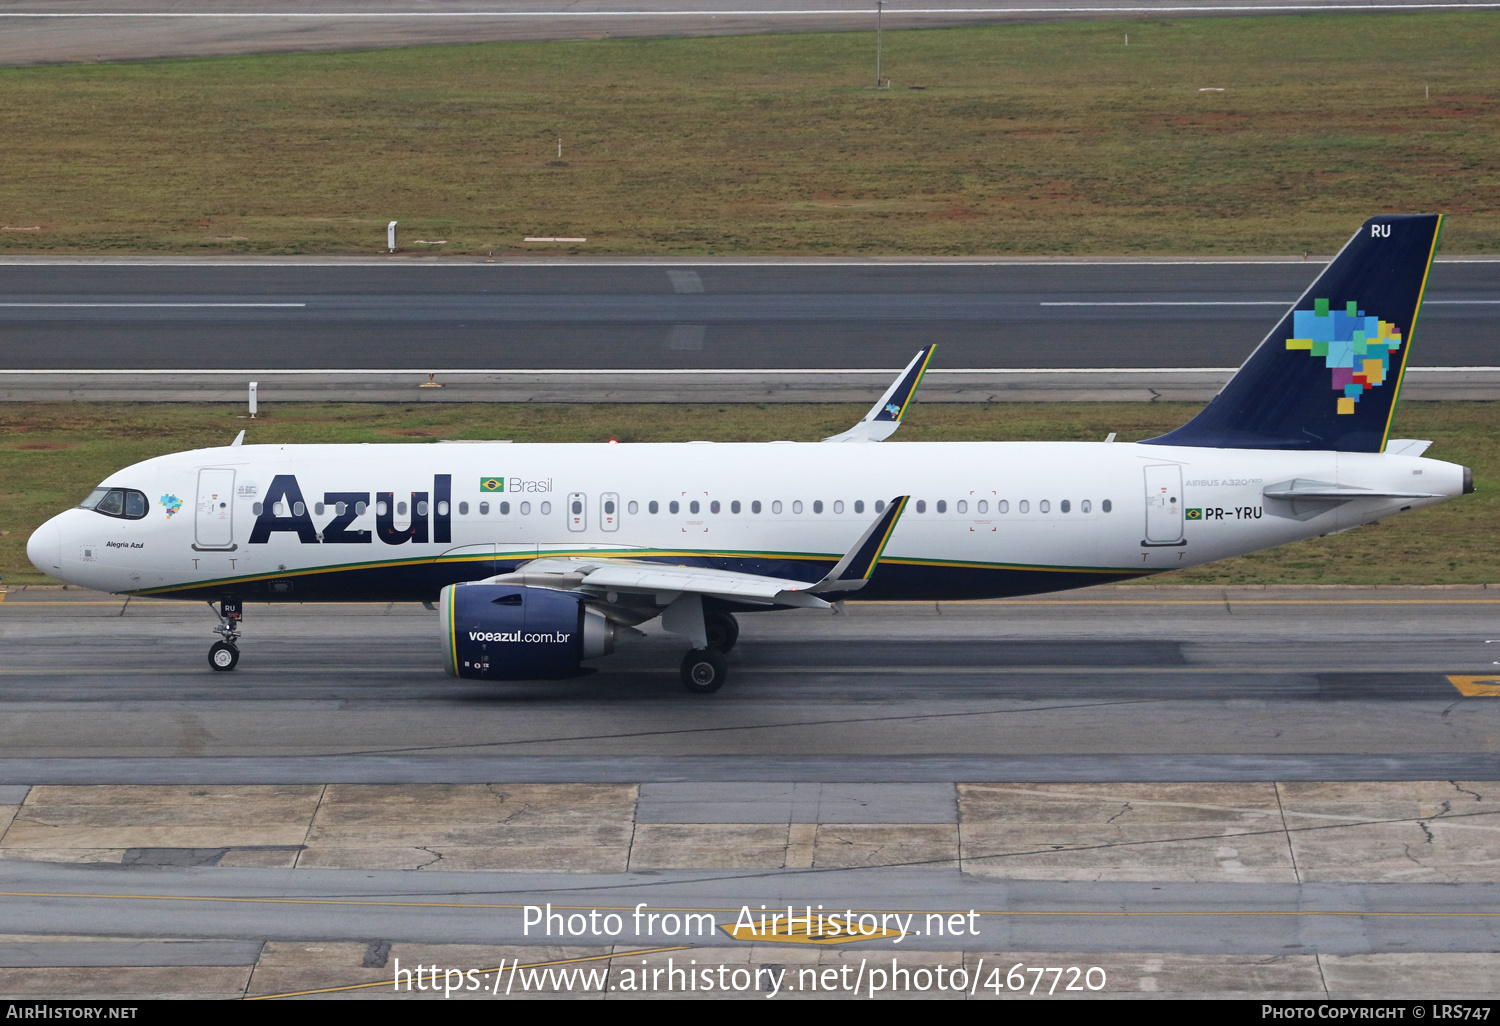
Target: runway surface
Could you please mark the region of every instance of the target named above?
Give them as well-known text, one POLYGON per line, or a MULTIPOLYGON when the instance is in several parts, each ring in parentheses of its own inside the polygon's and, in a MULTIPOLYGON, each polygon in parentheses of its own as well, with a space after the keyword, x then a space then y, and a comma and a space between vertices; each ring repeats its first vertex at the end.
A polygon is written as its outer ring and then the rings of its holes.
MULTIPOLYGON (((0 607, 5 666, 0 671, 0 780, 31 784, 44 780, 45 760, 91 759, 96 779, 153 779, 171 758, 235 759, 249 779, 285 782, 396 773, 395 779, 433 779, 469 756, 501 761, 466 772, 464 780, 532 756, 581 762, 536 767, 538 778, 571 771, 565 779, 685 779, 672 760, 687 757, 693 779, 836 779, 982 779, 1112 779, 1182 779, 1182 759, 1203 779, 1241 779, 1279 767, 1297 779, 1347 779, 1354 765, 1365 779, 1491 778, 1500 767, 1500 701, 1463 696, 1449 677, 1492 672, 1500 595, 1482 590, 1244 591, 1111 588, 1035 600, 972 604, 852 605, 844 618, 800 611, 742 616, 743 638, 730 657, 730 683, 709 699, 687 695, 676 678, 682 643, 657 631, 602 661, 595 676, 567 682, 481 685, 443 677, 434 615, 417 606, 249 606, 240 669, 219 675, 205 665, 212 616, 200 606, 153 601, 69 602, 46 590, 13 592, 0 607)), ((78 763, 58 763, 59 780, 79 780, 78 763)))
MULTIPOLYGON (((922 344, 940 344, 935 371, 961 369, 1236 368, 1322 268, 1317 262, 824 263, 800 262, 685 264, 339 263, 101 263, 11 261, 0 265, 0 370, 54 370, 541 369, 587 371, 899 368, 922 344)), ((1435 266, 1411 360, 1418 368, 1488 365, 1500 347, 1500 262, 1441 262, 1435 266)))
POLYGON ((1115 588, 991 603, 852 605, 845 617, 797 612, 744 616, 727 686, 714 696, 688 696, 675 678, 681 643, 654 630, 580 681, 478 686, 442 676, 434 615, 418 606, 249 606, 241 667, 229 675, 206 668, 211 615, 197 606, 42 588, 12 589, 0 604, 0 996, 389 994, 396 966, 457 966, 491 973, 500 965, 598 965, 605 975, 520 985, 523 990, 615 996, 642 966, 793 970, 784 994, 835 994, 843 966, 942 966, 988 977, 994 964, 1100 967, 1107 996, 1144 992, 1303 997, 1491 995, 1500 913, 1493 855, 1495 781, 1500 779, 1500 677, 1493 675, 1500 592, 1489 588, 1115 588), (743 906, 913 914, 905 935, 813 946, 725 935, 743 906), (712 915, 702 930, 528 931, 524 906, 552 904, 565 911, 712 915))
MULTIPOLYGON (((67 0, 22 0, 0 8, 6 24, 0 36, 0 64, 109 60, 263 52, 308 51, 531 39, 714 35, 800 31, 874 30, 874 6, 861 0, 820 0, 816 4, 783 0, 704 0, 675 4, 642 4, 608 0, 567 4, 551 0, 472 0, 436 5, 406 0, 320 1, 294 4, 249 0, 215 0, 185 9, 170 0, 122 0, 108 5, 67 0)), ((942 3, 886 4, 883 23, 887 29, 1108 17, 1246 15, 1316 11, 1489 9, 1496 5, 1482 1, 1445 4, 1404 0, 1369 3, 1320 0, 1279 3, 1189 0, 1133 0, 1125 4, 1094 0, 946 0, 942 3)))

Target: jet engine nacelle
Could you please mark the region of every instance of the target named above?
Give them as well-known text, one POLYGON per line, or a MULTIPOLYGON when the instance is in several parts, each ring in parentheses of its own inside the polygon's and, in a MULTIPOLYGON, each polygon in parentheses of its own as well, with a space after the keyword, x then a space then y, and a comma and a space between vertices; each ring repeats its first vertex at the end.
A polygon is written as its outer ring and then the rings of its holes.
POLYGON ((615 629, 602 614, 586 605, 583 595, 534 587, 473 583, 446 586, 441 592, 439 610, 444 640, 445 668, 450 677, 493 680, 557 679, 593 672, 580 666, 581 661, 610 653, 615 645, 615 629))

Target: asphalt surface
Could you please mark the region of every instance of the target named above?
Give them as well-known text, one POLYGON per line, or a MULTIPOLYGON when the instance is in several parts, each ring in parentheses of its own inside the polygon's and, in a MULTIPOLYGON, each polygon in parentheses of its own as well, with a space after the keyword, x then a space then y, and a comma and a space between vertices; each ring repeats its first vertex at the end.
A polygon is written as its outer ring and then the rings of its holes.
MULTIPOLYGON (((418 606, 249 606, 240 670, 216 675, 204 664, 212 617, 198 606, 46 589, 13 589, 0 604, 0 805, 48 803, 31 785, 58 784, 617 781, 640 784, 634 829, 709 831, 713 823, 890 823, 893 832, 958 829, 955 781, 1452 781, 1453 794, 1482 800, 1480 781, 1500 778, 1500 698, 1463 696, 1449 676, 1488 676, 1500 600, 1497 589, 1238 589, 1111 587, 1017 602, 854 605, 844 617, 798 612, 745 616, 727 687, 711 697, 683 693, 674 669, 683 644, 654 630, 580 681, 494 686, 456 683, 441 675, 434 615, 418 606)), ((1411 990, 1454 992, 1443 966, 1495 949, 1500 891, 1445 832, 1442 851, 1463 862, 1464 882, 1401 882, 1370 876, 1360 857, 1392 859, 1387 831, 1418 828, 1360 825, 1362 849, 1327 882, 1186 882, 1169 861, 1136 878, 1021 879, 985 873, 984 855, 915 863, 890 855, 864 867, 532 872, 394 871, 380 868, 262 869, 199 865, 190 849, 142 849, 122 864, 64 865, 64 854, 0 859, 0 967, 71 967, 0 978, 23 995, 99 992, 107 966, 256 966, 252 992, 277 993, 391 978, 383 954, 372 971, 338 969, 336 944, 402 946, 403 965, 420 957, 410 944, 509 945, 527 962, 649 950, 704 962, 806 963, 808 956, 723 937, 552 937, 526 933, 522 905, 707 910, 728 924, 742 905, 977 912, 978 933, 860 942, 834 960, 919 958, 918 952, 963 952, 966 966, 987 953, 1074 952, 1110 969, 1112 993, 1139 989, 1128 952, 1209 959, 1195 990, 1273 990, 1234 956, 1352 958, 1400 951, 1411 990)), ((144 819, 129 807, 88 806, 103 832, 144 819)), ((79 845, 81 807, 42 815, 79 845)), ((442 956, 475 968, 494 968, 494 950, 453 949, 442 956)), ((134 985, 168 993, 210 985, 184 977, 134 985)), ((1226 844, 1195 822, 1186 844, 1226 844)), ((1419 785, 1361 784, 1373 794, 1419 785)))
MULTIPOLYGON (((839 907, 978 912, 978 936, 916 936, 859 943, 858 952, 889 957, 911 951, 1151 951, 1284 954, 1288 948, 1336 955, 1395 950, 1428 952, 1492 950, 1500 923, 1496 884, 1173 884, 987 880, 954 870, 900 869, 658 871, 630 874, 554 874, 160 868, 151 873, 114 866, 78 866, 0 860, 0 904, 14 933, 94 934, 252 941, 267 937, 329 941, 391 937, 432 943, 481 944, 546 943, 546 938, 524 933, 523 904, 630 911, 634 904, 712 912, 717 924, 733 923, 742 905, 839 907), (1391 918, 1358 913, 1418 912, 1391 918)), ((684 944, 684 937, 630 937, 640 947, 684 944)), ((730 947, 721 932, 686 942, 730 947)))
MULTIPOLYGON (((0 65, 266 52, 309 51, 513 40, 683 36, 812 31, 872 31, 875 23, 873 5, 863 0, 818 0, 817 4, 784 0, 694 0, 688 3, 639 4, 618 0, 572 3, 549 0, 460 0, 437 5, 409 0, 314 0, 295 4, 262 0, 212 0, 185 8, 172 0, 123 0, 105 5, 85 0, 21 0, 0 7, 7 23, 0 35, 0 65)), ((1155 14, 1176 17, 1368 9, 1368 5, 1332 0, 1270 3, 1193 0, 1137 0, 1114 4, 1090 0, 946 0, 942 3, 887 3, 882 22, 887 29, 1072 19, 1127 18, 1155 14)), ((1384 0, 1379 9, 1428 8, 1422 0, 1384 0)), ((1493 3, 1463 2, 1442 7, 1487 9, 1493 3)))
POLYGON ((219 675, 205 665, 213 618, 200 606, 154 601, 84 603, 47 599, 48 591, 14 593, 1 605, 0 782, 183 780, 199 774, 259 781, 494 779, 504 772, 573 780, 919 779, 1497 779, 1500 700, 1462 697, 1448 675, 1492 672, 1500 595, 1483 590, 1240 592, 1116 589, 1022 602, 854 606, 845 617, 796 612, 744 616, 726 687, 713 697, 689 696, 676 679, 683 644, 656 631, 599 662, 600 673, 571 682, 479 685, 443 677, 434 615, 416 606, 249 606, 239 670, 219 675))
MULTIPOLYGON (((343 264, 82 263, 41 261, 0 263, 0 370, 550 369, 575 371, 899 368, 925 343, 940 344, 936 369, 1226 368, 1239 365, 1320 271, 1317 262, 1004 263, 926 264, 784 262, 760 264, 533 265, 442 262, 343 264)), ((1500 262, 1440 262, 1434 270, 1412 358, 1418 367, 1491 365, 1500 345, 1500 262)))

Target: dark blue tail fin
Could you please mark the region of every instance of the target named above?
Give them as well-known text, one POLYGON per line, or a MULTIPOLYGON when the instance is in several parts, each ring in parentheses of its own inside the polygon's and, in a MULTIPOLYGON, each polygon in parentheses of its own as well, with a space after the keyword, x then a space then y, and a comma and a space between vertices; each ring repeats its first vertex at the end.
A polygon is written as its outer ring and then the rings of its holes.
POLYGON ((1209 405, 1191 422, 1147 444, 1234 448, 1380 452, 1384 448, 1407 362, 1417 317, 1441 226, 1442 215, 1380 216, 1366 222, 1209 405))

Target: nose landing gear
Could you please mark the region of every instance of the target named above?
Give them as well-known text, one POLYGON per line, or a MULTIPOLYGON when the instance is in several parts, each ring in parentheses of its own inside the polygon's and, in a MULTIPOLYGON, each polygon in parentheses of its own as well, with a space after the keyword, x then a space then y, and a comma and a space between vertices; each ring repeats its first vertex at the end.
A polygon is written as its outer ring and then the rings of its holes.
POLYGON ((219 603, 217 609, 211 601, 208 604, 219 620, 219 625, 213 629, 215 633, 221 635, 221 640, 213 643, 209 651, 208 659, 210 667, 216 671, 229 671, 234 669, 239 659, 239 654, 236 644, 241 635, 238 628, 243 618, 242 603, 237 599, 225 599, 219 603))

